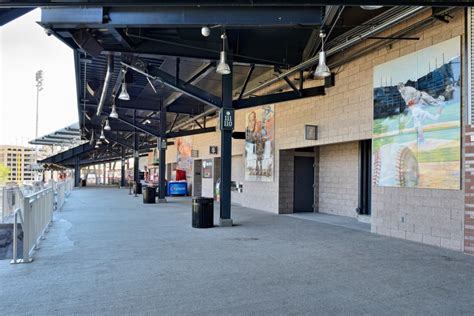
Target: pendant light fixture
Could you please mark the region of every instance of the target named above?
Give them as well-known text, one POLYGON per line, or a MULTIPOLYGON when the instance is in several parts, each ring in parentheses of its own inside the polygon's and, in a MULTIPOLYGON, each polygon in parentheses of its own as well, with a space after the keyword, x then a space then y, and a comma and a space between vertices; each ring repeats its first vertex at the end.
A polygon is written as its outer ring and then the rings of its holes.
POLYGON ((105 138, 104 131, 102 128, 101 134, 99 138, 100 140, 104 140, 105 138))
POLYGON ((127 101, 130 100, 130 96, 127 90, 127 84, 125 78, 126 78, 127 70, 124 68, 122 68, 122 73, 123 71, 122 78, 122 84, 121 91, 118 97, 121 100, 127 101))
POLYGON ((381 8, 384 6, 376 5, 361 5, 360 7, 365 10, 376 10, 381 8))
POLYGON ((231 73, 231 71, 229 66, 227 63, 227 59, 226 52, 225 50, 227 37, 225 33, 224 32, 221 36, 221 38, 223 41, 222 50, 220 53, 220 58, 216 71, 219 74, 223 75, 227 75, 231 73))
POLYGON ((326 54, 324 50, 324 39, 326 35, 322 30, 319 35, 321 39, 321 50, 319 53, 319 58, 318 65, 314 73, 314 76, 317 77, 322 78, 330 76, 331 74, 329 67, 326 64, 326 54))
POLYGON ((110 131, 111 129, 110 124, 109 126, 109 121, 110 120, 106 119, 104 129, 106 131, 110 131))
POLYGON ((117 113, 115 101, 115 97, 113 95, 112 108, 111 112, 109 116, 110 117, 116 119, 119 117, 118 113, 117 113))

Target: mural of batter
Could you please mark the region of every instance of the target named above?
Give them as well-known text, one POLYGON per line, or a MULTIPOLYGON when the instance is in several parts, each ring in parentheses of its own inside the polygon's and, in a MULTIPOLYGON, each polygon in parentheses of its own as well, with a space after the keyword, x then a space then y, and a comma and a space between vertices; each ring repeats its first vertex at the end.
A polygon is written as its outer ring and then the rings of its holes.
POLYGON ((274 152, 274 109, 273 104, 269 106, 265 106, 259 109, 250 111, 246 116, 246 123, 245 162, 245 179, 248 181, 273 181, 274 166, 273 162, 274 152))

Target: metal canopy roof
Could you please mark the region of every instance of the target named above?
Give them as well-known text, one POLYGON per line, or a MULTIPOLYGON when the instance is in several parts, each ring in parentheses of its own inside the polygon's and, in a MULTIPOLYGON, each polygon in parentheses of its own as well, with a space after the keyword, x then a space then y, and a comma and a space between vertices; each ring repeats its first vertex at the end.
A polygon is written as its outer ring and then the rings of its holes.
MULTIPOLYGON (((109 119, 112 131, 104 133, 109 144, 96 150, 81 151, 81 159, 92 161, 102 155, 132 154, 134 148, 132 142, 134 131, 138 132, 142 151, 154 147, 161 127, 157 113, 166 109, 166 129, 168 138, 215 131, 215 126, 209 123, 221 106, 222 76, 214 72, 222 46, 221 34, 225 31, 227 38, 226 49, 229 59, 233 61, 233 107, 236 109, 325 94, 325 87, 304 88, 304 83, 317 61, 317 53, 320 47, 319 30, 324 28, 328 34, 326 46, 336 57, 329 56, 329 61, 340 62, 336 53, 370 38, 371 30, 384 30, 430 8, 386 7, 376 10, 364 10, 359 7, 320 6, 318 1, 267 1, 237 2, 242 5, 217 6, 214 0, 203 6, 203 1, 171 1, 145 6, 145 2, 109 1, 105 7, 82 6, 50 7, 43 9, 40 23, 47 31, 75 50, 75 59, 79 120, 82 136, 88 139, 97 138, 110 112, 112 103, 116 103, 119 119, 109 119), (130 102, 117 99, 123 79, 127 82, 130 102), (209 37, 201 36, 201 28, 205 24, 212 29, 209 37), (111 72, 106 85, 107 70, 111 72), (102 110, 98 113, 99 104, 103 104, 102 110)), ((375 47, 397 40, 396 38, 377 39, 375 47)))
POLYGON ((30 144, 35 145, 42 145, 63 146, 67 146, 69 147, 74 146, 81 142, 81 133, 79 123, 75 123, 56 131, 40 137, 29 142, 30 144))

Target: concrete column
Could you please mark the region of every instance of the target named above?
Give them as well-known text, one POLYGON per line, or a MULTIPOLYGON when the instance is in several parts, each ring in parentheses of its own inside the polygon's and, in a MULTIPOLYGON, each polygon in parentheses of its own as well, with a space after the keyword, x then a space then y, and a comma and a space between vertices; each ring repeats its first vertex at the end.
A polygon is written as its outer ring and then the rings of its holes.
POLYGON ((77 158, 75 159, 74 172, 74 186, 77 187, 80 185, 80 170, 79 159, 77 158))

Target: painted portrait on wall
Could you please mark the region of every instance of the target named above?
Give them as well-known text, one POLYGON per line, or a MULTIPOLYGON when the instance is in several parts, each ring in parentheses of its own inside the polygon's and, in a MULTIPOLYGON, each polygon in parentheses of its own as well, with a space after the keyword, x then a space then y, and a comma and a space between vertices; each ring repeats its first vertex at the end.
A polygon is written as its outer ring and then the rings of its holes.
POLYGON ((176 139, 177 157, 177 170, 186 171, 187 178, 191 176, 193 162, 192 155, 192 151, 193 147, 192 142, 192 138, 188 137, 181 137, 176 139))
POLYGON ((251 110, 246 114, 245 149, 245 181, 254 181, 271 182, 274 178, 274 105, 265 105, 265 106, 251 110))
POLYGON ((374 119, 373 126, 372 161, 373 181, 375 185, 386 186, 449 189, 460 189, 461 163, 461 79, 460 39, 457 37, 375 67, 374 72, 374 119))

